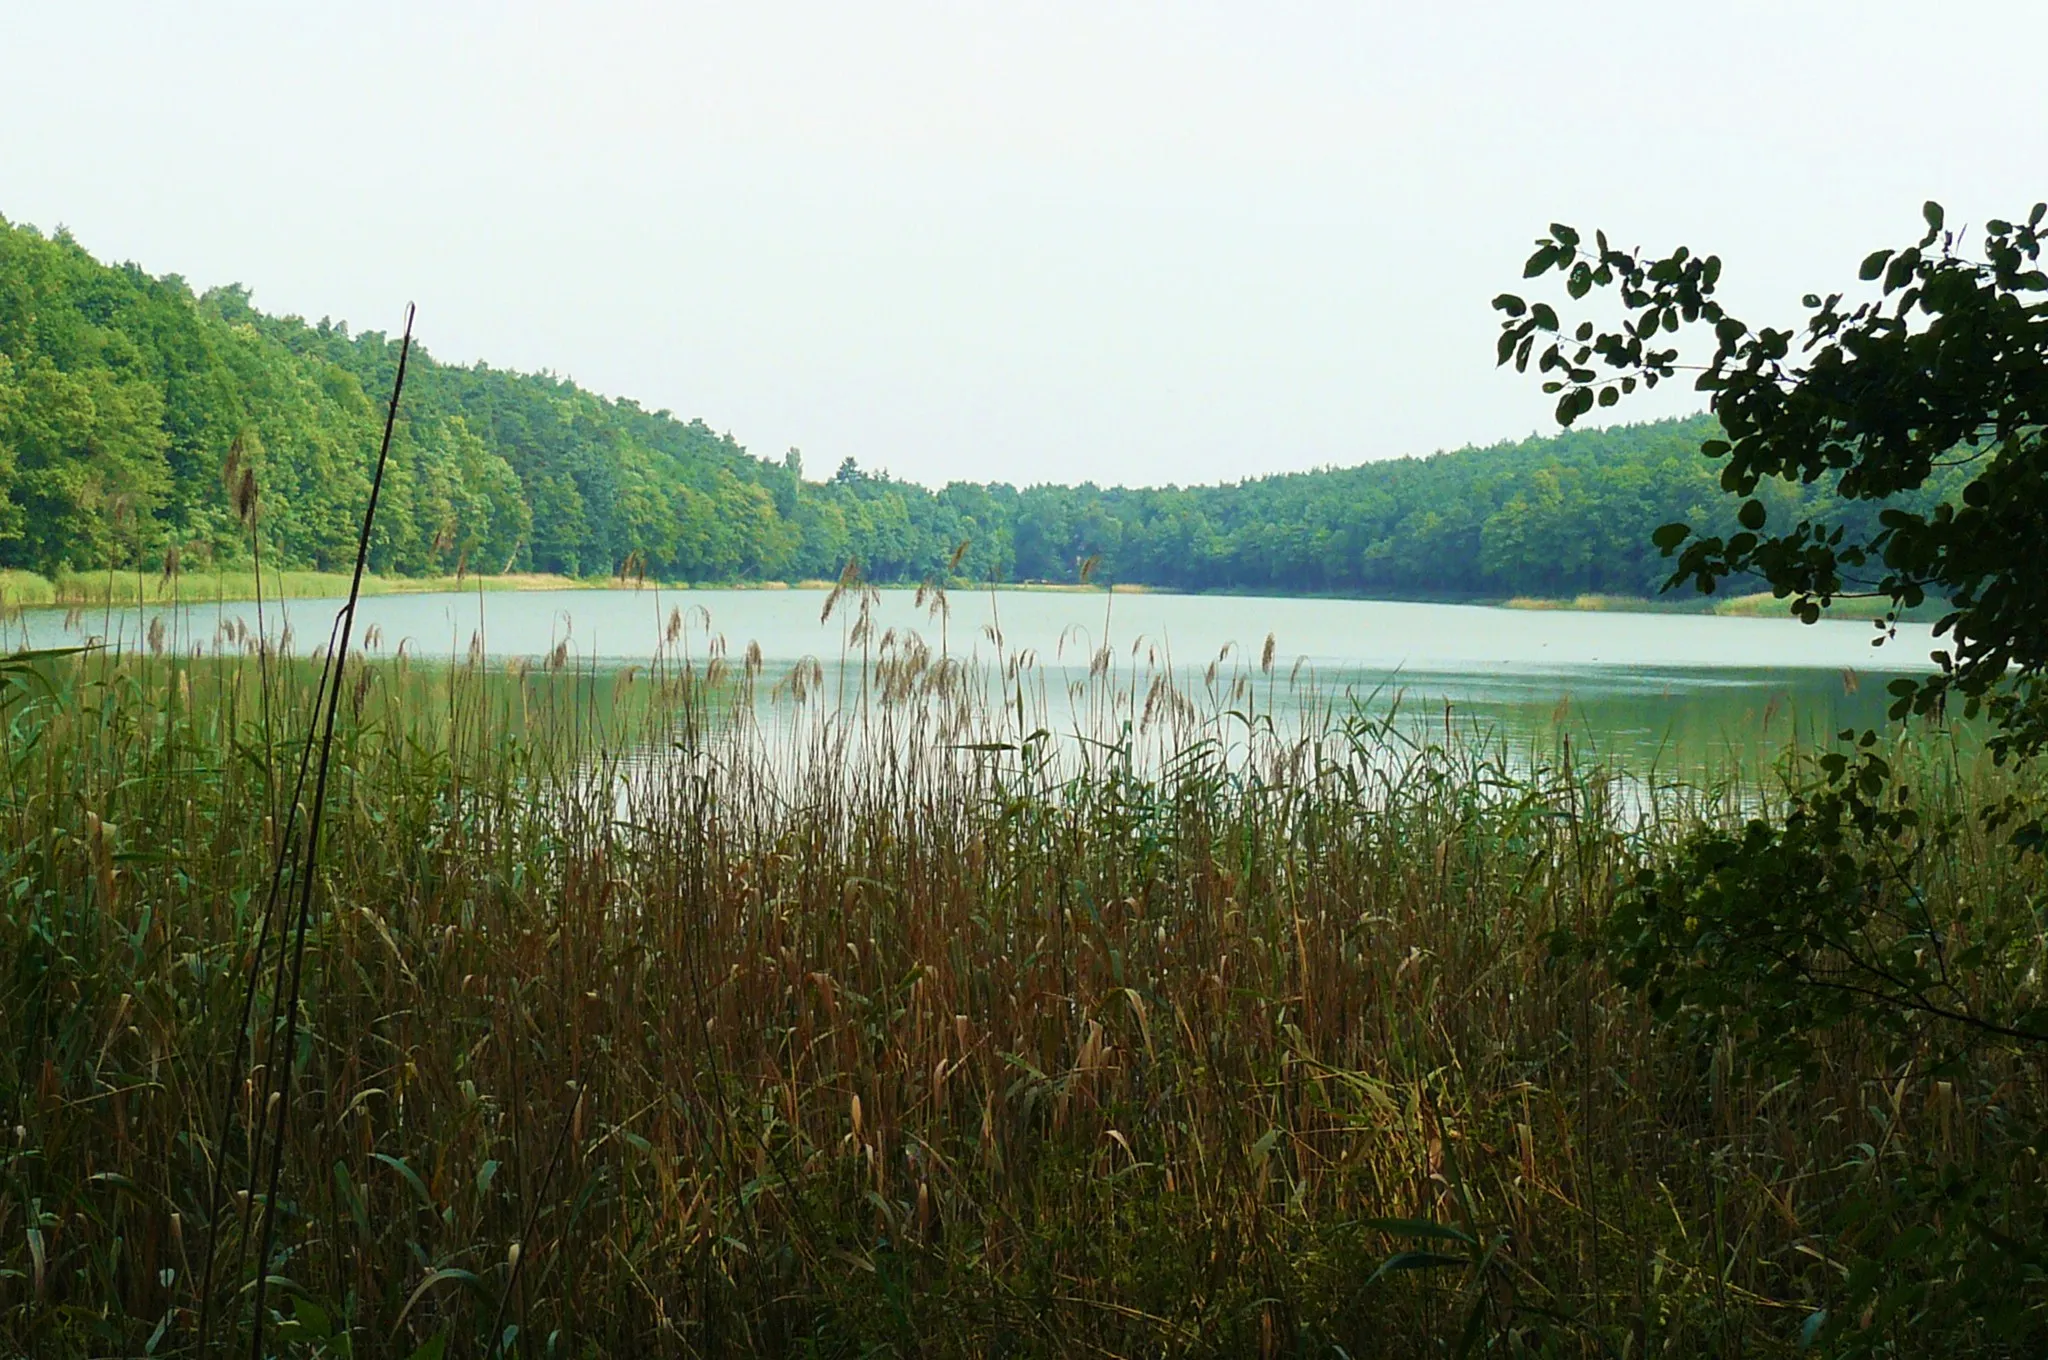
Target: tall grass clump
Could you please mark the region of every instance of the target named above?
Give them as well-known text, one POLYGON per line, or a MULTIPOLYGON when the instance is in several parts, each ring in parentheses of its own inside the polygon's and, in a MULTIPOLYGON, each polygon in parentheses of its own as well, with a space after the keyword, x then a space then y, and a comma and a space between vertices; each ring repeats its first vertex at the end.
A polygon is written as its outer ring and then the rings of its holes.
POLYGON ((57 602, 56 594, 50 582, 39 574, 24 569, 0 568, 0 610, 10 611, 26 607, 48 606, 57 602))
MULTIPOLYGON (((648 666, 594 671, 559 653, 527 663, 348 663, 289 1065, 296 1092, 276 1201, 249 1172, 267 1072, 220 1096, 237 1048, 261 1055, 288 1022, 263 969, 252 1036, 239 1023, 282 795, 314 704, 317 666, 191 646, 47 659, 0 724, 0 1100, 0 1350, 38 1355, 191 1354, 208 1240, 222 1249, 216 1314, 245 1339, 254 1273, 266 1275, 275 1353, 297 1355, 1794 1355, 1865 1264, 1908 1242, 1923 1207, 1898 1187, 1920 1168, 2003 1166, 2010 1197, 1970 1209, 2006 1232, 2039 1211, 2040 1062, 2012 1048, 1830 1031, 1799 1070, 1764 1070, 1656 1023, 1650 1004, 1554 943, 1594 935, 1645 863, 1776 798, 1771 785, 1644 786, 1557 748, 1523 751, 1439 714, 1415 723, 1324 703, 1279 721, 1272 653, 1190 671, 1087 651, 1085 674, 1014 655, 977 669, 908 634, 873 635, 863 589, 849 579, 827 599, 847 651, 774 677, 679 613, 648 666), (208 1212, 217 1168, 232 1192, 208 1212)), ((2007 917, 2032 913, 2039 875, 1969 819, 1925 889, 2007 917)), ((1910 732, 1891 754, 1932 805, 1966 803, 2005 777, 1938 732, 1910 732)), ((1903 1355, 1981 1342, 1968 1319, 1917 1332, 1911 1312, 1864 1327, 1903 1355)))

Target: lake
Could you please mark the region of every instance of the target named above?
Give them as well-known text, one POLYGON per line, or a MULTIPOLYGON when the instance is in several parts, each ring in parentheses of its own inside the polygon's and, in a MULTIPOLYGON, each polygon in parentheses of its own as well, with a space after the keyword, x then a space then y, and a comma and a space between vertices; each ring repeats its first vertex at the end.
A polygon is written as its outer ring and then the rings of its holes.
MULTIPOLYGON (((906 590, 847 592, 833 601, 819 590, 633 589, 398 595, 365 598, 355 636, 370 655, 459 660, 476 651, 492 662, 559 656, 598 670, 724 656, 732 667, 756 647, 765 691, 800 662, 815 662, 813 691, 842 706, 858 701, 863 662, 911 649, 970 663, 989 685, 1024 677, 1048 727, 1074 726, 1091 678, 1123 688, 1134 717, 1150 681, 1164 674, 1199 707, 1286 720, 1362 707, 1495 731, 1525 743, 1571 735, 1580 747, 1638 768, 1763 761, 1792 741, 1882 722, 1888 678, 1931 668, 1929 627, 1906 623, 1880 648, 1872 624, 1664 613, 1590 612, 1348 600, 1013 590, 953 590, 939 606, 906 590)), ((103 611, 24 610, 15 638, 33 647, 61 646, 95 634, 125 648, 145 645, 153 623, 179 652, 214 649, 225 635, 257 627, 253 602, 103 611)), ((303 654, 324 646, 338 601, 295 600, 265 605, 269 633, 303 654)))

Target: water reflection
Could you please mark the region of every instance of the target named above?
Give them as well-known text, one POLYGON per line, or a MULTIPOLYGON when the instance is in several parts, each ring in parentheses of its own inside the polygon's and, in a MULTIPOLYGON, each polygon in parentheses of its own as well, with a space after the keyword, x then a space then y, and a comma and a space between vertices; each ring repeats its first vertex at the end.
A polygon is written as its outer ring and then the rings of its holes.
MULTIPOLYGON (((995 591, 666 591, 653 589, 370 597, 363 601, 355 636, 365 655, 619 676, 636 667, 701 674, 721 697, 707 723, 787 764, 799 752, 840 761, 901 756, 906 746, 959 750, 981 759, 1031 743, 1079 763, 1125 747, 1138 769, 1151 770, 1199 745, 1245 767, 1306 747, 1347 723, 1379 723, 1411 742, 1497 740, 1521 769, 1565 759, 1603 763, 1641 778, 1763 772, 1787 749, 1883 721, 1889 677, 1925 667, 1929 630, 1915 624, 1877 651, 1870 625, 1688 615, 1551 612, 1359 601, 995 591)), ((248 649, 259 635, 302 655, 327 645, 336 601, 251 602, 22 613, 15 622, 21 644, 53 647, 97 635, 115 646, 195 652, 248 649)))

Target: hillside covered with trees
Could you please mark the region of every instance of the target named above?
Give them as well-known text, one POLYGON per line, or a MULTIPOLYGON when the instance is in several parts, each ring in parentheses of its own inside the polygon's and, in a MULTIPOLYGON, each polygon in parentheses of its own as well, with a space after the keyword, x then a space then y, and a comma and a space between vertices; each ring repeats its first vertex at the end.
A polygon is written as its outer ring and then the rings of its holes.
MULTIPOLYGON (((1655 527, 1677 519, 1710 530, 1733 514, 1699 443, 1712 429, 1703 416, 1212 486, 1137 489, 955 482, 935 491, 842 463, 827 480, 809 480, 798 452, 763 460, 702 422, 595 395, 557 377, 437 363, 416 345, 371 557, 373 571, 397 575, 524 570, 601 577, 634 560, 648 577, 702 583, 831 578, 851 559, 871 579, 1073 580, 1093 557, 1093 579, 1172 589, 1466 597, 1653 593, 1669 570, 1649 541, 1655 527)), ((101 263, 61 230, 53 237, 0 220, 0 565, 51 574, 115 566, 246 562, 251 548, 225 475, 231 463, 254 470, 263 553, 281 565, 332 569, 349 559, 398 344, 383 333, 260 313, 239 286, 196 293, 181 278, 101 263)), ((1856 519, 1819 484, 1777 491, 1785 510, 1856 519)))

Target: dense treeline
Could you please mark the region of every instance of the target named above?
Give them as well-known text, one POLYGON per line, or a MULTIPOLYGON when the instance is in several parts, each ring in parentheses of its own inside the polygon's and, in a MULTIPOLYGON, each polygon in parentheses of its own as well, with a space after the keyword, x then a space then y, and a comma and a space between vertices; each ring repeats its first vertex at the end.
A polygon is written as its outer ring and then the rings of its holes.
MULTIPOLYGON (((1667 573, 1649 534, 1673 518, 1710 525, 1730 516, 1712 464, 1697 453, 1705 418, 1648 424, 1217 486, 1143 489, 955 483, 935 492, 843 463, 828 481, 807 480, 799 453, 765 461, 703 423, 597 396, 559 378, 437 363, 416 347, 372 556, 373 570, 395 574, 526 570, 603 576, 634 560, 650 577, 697 582, 831 578, 851 559, 873 580, 908 581, 949 574, 972 579, 1073 581, 1091 558, 1094 578, 1169 588, 1462 596, 1651 592, 1667 573)), ((0 565, 51 573, 103 566, 245 561, 250 548, 223 477, 232 447, 257 476, 263 549, 282 565, 333 568, 348 559, 398 344, 386 334, 259 313, 239 286, 196 294, 181 278, 100 264, 62 230, 53 239, 0 219, 0 565)), ((1851 514, 1814 487, 1805 498, 1824 514, 1851 514)))

